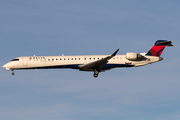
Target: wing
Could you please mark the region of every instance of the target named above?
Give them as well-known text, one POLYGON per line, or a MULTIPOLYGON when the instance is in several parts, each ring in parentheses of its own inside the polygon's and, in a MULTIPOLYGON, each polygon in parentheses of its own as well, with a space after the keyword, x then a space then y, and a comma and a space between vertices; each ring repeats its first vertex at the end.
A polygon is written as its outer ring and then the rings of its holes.
POLYGON ((84 70, 93 69, 101 69, 107 62, 108 64, 108 60, 112 58, 116 55, 119 50, 118 48, 112 55, 108 56, 105 58, 103 58, 99 60, 89 63, 81 65, 79 65, 80 70, 84 70))

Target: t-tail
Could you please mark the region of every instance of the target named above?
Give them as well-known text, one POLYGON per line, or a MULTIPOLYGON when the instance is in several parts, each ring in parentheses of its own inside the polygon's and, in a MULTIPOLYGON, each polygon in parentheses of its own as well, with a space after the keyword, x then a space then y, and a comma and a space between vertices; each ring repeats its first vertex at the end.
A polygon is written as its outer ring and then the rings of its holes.
POLYGON ((172 43, 172 41, 162 40, 157 40, 152 48, 148 51, 146 55, 151 56, 155 56, 160 57, 163 51, 166 46, 174 46, 170 43, 172 43))

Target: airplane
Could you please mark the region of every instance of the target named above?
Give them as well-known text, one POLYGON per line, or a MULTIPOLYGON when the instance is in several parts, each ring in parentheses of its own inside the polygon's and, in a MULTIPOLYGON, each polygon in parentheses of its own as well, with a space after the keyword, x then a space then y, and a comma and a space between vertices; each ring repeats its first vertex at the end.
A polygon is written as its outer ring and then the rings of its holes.
POLYGON ((80 71, 92 71, 94 72, 93 77, 97 78, 99 73, 105 71, 115 68, 120 67, 126 68, 131 67, 137 67, 142 66, 156 62, 163 60, 163 59, 164 58, 160 57, 163 51, 166 46, 174 46, 170 43, 172 43, 172 41, 162 40, 157 40, 153 46, 148 52, 139 54, 134 52, 128 52, 124 55, 117 55, 118 49, 112 54, 110 55, 85 55, 67 56, 61 55, 63 56, 26 56, 18 57, 5 64, 3 67, 7 70, 11 70, 12 71, 12 75, 15 75, 14 70, 33 69, 37 70, 38 69, 59 69, 64 68, 77 69, 80 71))

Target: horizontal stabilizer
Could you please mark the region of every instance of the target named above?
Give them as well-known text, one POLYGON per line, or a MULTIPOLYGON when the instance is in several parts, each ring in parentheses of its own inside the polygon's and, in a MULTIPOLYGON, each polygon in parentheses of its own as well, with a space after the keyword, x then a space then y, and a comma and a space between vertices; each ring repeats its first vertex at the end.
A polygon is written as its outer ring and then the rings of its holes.
POLYGON ((172 41, 160 40, 159 40, 154 44, 156 45, 160 45, 173 46, 171 43, 172 43, 172 41))

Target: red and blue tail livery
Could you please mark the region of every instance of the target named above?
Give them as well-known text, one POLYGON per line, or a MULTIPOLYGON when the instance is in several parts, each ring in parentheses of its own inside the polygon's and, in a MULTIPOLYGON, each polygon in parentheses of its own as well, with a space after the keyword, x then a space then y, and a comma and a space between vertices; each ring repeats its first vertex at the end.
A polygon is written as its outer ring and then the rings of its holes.
POLYGON ((154 43, 156 44, 148 51, 146 55, 153 56, 155 56, 160 57, 163 51, 166 46, 173 46, 171 43, 171 41, 163 40, 158 40, 154 43))

